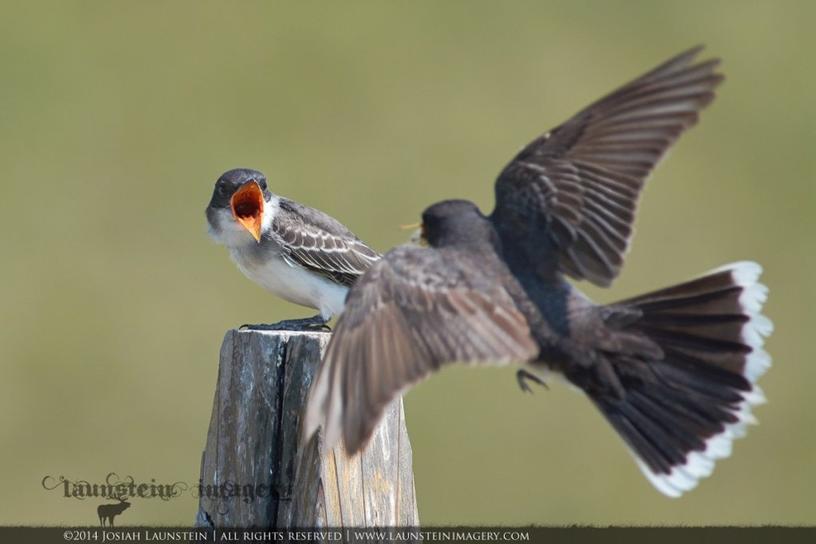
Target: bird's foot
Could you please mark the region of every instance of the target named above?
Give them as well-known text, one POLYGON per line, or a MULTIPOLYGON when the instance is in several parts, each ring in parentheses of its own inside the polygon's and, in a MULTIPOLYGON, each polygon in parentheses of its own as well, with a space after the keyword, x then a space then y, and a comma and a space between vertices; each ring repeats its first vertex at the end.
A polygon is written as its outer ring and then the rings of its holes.
POLYGON ((538 384, 546 389, 549 389, 545 381, 535 375, 524 369, 519 369, 516 374, 518 384, 521 390, 526 393, 533 393, 533 391, 528 384, 528 380, 532 381, 538 384))
POLYGON ((240 330, 271 331, 301 331, 324 332, 330 332, 331 330, 327 323, 329 323, 319 314, 309 318, 284 320, 270 324, 245 324, 240 327, 240 330))

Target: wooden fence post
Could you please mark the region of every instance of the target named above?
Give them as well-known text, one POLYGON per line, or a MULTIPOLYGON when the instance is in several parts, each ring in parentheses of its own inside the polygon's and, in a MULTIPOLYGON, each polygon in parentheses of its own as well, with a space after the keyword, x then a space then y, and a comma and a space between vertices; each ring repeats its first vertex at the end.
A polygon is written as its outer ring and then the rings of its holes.
POLYGON ((340 445, 326 452, 320 434, 307 445, 299 444, 299 423, 309 388, 331 334, 321 332, 268 332, 231 330, 226 333, 221 349, 217 384, 206 445, 201 464, 201 494, 196 526, 273 528, 314 527, 419 526, 415 499, 411 448, 406 429, 401 398, 391 405, 367 448, 362 454, 349 458, 340 445))

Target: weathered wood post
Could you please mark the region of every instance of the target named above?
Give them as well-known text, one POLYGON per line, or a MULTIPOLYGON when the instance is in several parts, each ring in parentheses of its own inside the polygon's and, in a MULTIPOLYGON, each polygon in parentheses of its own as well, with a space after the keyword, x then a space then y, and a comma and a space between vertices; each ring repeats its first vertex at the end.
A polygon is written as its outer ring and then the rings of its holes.
POLYGON ((221 349, 217 384, 208 435, 201 466, 201 494, 196 522, 197 526, 279 528, 304 527, 419 526, 415 499, 411 447, 406 430, 401 399, 391 405, 367 448, 362 454, 349 458, 340 445, 326 452, 320 435, 303 447, 299 442, 299 423, 309 388, 331 333, 315 332, 268 332, 231 330, 226 333, 221 349))

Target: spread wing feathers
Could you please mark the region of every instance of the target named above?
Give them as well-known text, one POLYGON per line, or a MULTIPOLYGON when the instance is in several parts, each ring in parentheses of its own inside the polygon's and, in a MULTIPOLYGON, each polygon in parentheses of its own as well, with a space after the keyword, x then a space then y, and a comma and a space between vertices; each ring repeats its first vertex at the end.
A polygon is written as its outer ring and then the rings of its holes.
POLYGON ((453 362, 502 364, 514 361, 526 361, 537 355, 538 349, 524 317, 498 282, 483 276, 476 262, 469 263, 461 254, 447 255, 444 250, 403 246, 390 252, 361 278, 350 291, 344 312, 341 316, 310 394, 303 433, 307 439, 322 425, 327 446, 331 447, 342 434, 347 452, 353 454, 364 447, 388 404, 408 388, 445 364, 453 362))
POLYGON ((560 126, 529 144, 502 171, 496 183, 496 207, 493 220, 512 226, 516 236, 528 234, 534 241, 546 232, 558 251, 558 269, 577 279, 586 279, 600 286, 608 286, 618 274, 630 242, 637 200, 645 180, 658 162, 682 132, 696 123, 699 113, 714 97, 714 90, 724 77, 714 71, 719 63, 717 59, 691 64, 702 47, 697 47, 679 55, 592 104, 560 126))
POLYGON ((329 216, 317 210, 293 203, 282 201, 280 206, 290 213, 276 215, 272 223, 272 230, 283 242, 284 258, 288 263, 298 265, 323 275, 342 285, 351 286, 380 256, 377 252, 367 246, 345 227, 329 216))

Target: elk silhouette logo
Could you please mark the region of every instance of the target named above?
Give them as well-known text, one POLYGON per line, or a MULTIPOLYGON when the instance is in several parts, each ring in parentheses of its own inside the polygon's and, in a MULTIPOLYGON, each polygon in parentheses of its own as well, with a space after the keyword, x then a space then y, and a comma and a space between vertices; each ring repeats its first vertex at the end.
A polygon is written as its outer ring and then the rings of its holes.
POLYGON ((113 498, 118 498, 119 502, 111 504, 103 504, 98 506, 97 511, 101 527, 105 527, 105 520, 107 520, 108 525, 106 526, 113 527, 114 525, 113 520, 115 516, 120 515, 125 510, 131 506, 131 503, 127 501, 125 497, 110 497, 113 498))

